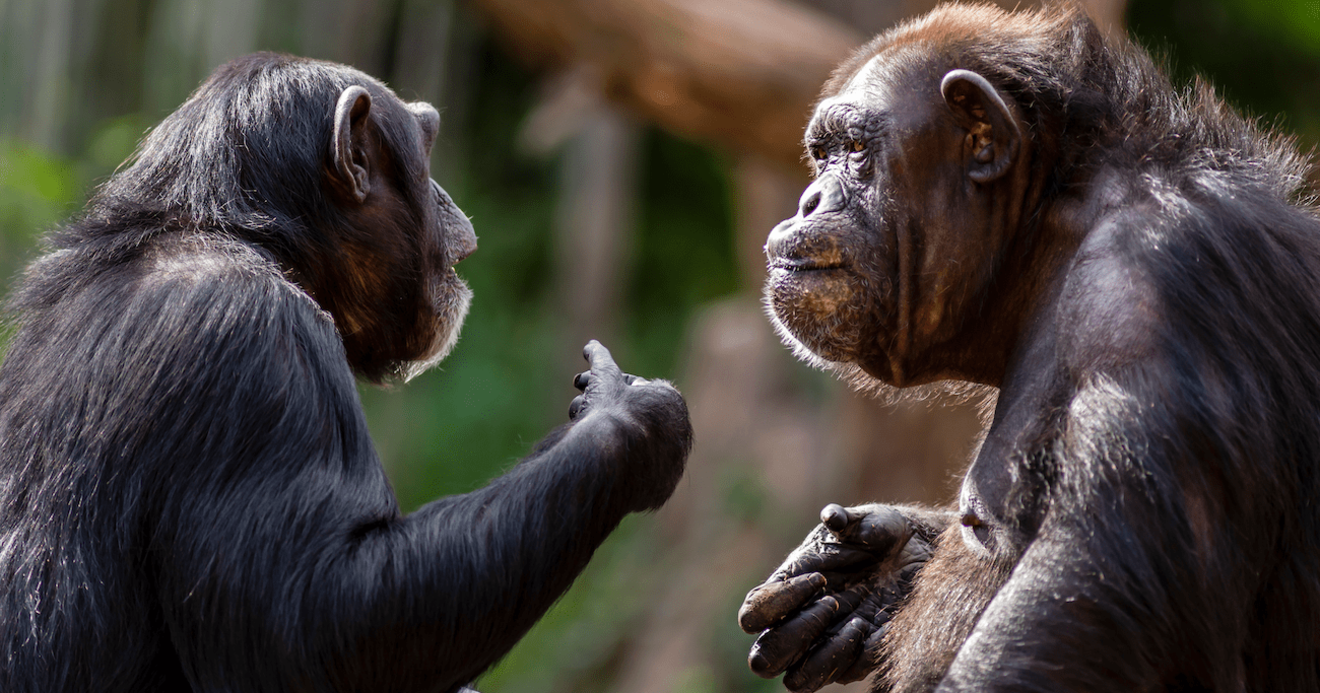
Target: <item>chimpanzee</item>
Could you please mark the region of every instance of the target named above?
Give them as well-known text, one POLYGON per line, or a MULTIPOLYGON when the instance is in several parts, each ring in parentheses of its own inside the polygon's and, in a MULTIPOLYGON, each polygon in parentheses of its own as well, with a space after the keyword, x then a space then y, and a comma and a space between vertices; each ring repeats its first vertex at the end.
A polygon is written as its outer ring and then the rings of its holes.
POLYGON ((437 111, 426 103, 404 104, 382 83, 344 65, 259 53, 224 65, 144 139, 133 161, 99 189, 84 216, 49 237, 49 252, 29 267, 12 304, 18 328, 0 372, 0 689, 9 693, 188 691, 453 691, 486 669, 513 645, 568 586, 624 514, 659 507, 678 483, 692 436, 685 405, 672 386, 623 374, 598 342, 585 347, 591 370, 578 376, 569 422, 539 443, 528 458, 486 487, 402 515, 370 440, 353 375, 375 382, 403 380, 441 359, 454 343, 470 294, 452 267, 477 247, 471 224, 429 175, 429 153, 439 125, 437 111))
POLYGON ((801 692, 875 673, 874 691, 1320 691, 1320 219, 1304 187, 1307 164, 1290 140, 1238 115, 1201 82, 1176 90, 1148 55, 1121 38, 1106 40, 1077 7, 1060 5, 1015 15, 987 5, 947 5, 874 39, 840 67, 826 84, 804 137, 816 173, 795 215, 769 234, 766 299, 774 325, 801 356, 867 390, 936 386, 945 380, 998 389, 989 426, 953 507, 826 506, 821 525, 743 605, 739 624, 760 635, 749 658, 753 670, 801 692))

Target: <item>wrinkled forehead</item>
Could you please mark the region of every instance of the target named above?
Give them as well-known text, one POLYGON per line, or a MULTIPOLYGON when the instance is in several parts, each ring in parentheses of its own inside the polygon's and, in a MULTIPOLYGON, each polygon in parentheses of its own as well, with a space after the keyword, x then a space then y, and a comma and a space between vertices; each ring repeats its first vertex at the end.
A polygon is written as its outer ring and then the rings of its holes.
POLYGON ((854 98, 869 96, 875 97, 907 89, 922 88, 930 75, 941 71, 937 68, 947 60, 929 40, 905 41, 888 46, 864 62, 846 81, 835 97, 850 95, 854 98))
POLYGON ((823 98, 817 103, 808 130, 808 137, 824 132, 847 130, 865 117, 867 112, 882 109, 888 93, 888 82, 884 76, 885 63, 883 53, 870 59, 849 78, 837 93, 823 98))
POLYGON ((887 50, 873 56, 859 67, 843 86, 838 95, 850 93, 867 93, 880 89, 886 82, 886 71, 892 61, 887 50))
POLYGON ((877 103, 885 99, 893 83, 893 62, 889 51, 884 51, 872 57, 859 67, 835 94, 823 98, 817 105, 816 114, 827 113, 841 105, 862 106, 869 103, 877 103))
MULTIPOLYGON (((904 44, 881 51, 861 65, 844 83, 837 93, 823 98, 818 103, 812 117, 812 126, 828 126, 839 121, 879 114, 891 115, 898 111, 912 110, 913 104, 927 100, 923 95, 930 90, 933 71, 928 51, 917 45, 904 44)), ((936 77, 934 89, 938 95, 938 82, 936 77)))

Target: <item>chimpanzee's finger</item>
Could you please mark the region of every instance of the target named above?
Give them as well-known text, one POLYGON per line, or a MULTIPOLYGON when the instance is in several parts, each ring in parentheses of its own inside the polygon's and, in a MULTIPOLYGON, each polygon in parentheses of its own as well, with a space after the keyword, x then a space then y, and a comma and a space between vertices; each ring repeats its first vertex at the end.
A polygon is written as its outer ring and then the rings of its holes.
POLYGON ((897 510, 886 506, 872 506, 857 527, 852 538, 872 548, 888 553, 906 544, 913 534, 913 528, 907 517, 897 510))
POLYGON ((870 586, 864 583, 858 583, 838 593, 833 595, 838 601, 840 612, 845 613, 851 612, 856 610, 872 595, 872 590, 870 586))
POLYGON ((851 665, 834 679, 834 683, 849 683, 861 680, 869 676, 878 669, 881 643, 888 627, 882 625, 868 636, 862 646, 860 652, 851 665))
POLYGON ((813 646, 822 633, 832 624, 838 612, 838 603, 832 596, 825 596, 779 626, 763 632, 754 643, 749 656, 749 666, 754 673, 764 678, 771 678, 783 672, 813 646))
POLYGON ((859 544, 880 555, 885 555, 906 543, 911 536, 911 528, 905 517, 895 509, 885 506, 868 506, 860 508, 845 508, 837 504, 830 504, 823 508, 820 515, 822 524, 840 541, 859 544))
POLYGON ((860 657, 871 628, 862 618, 853 618, 846 623, 839 632, 815 649, 800 663, 786 673, 783 682, 787 689, 796 693, 809 693, 835 681, 839 674, 850 669, 860 657))
POLYGON ((867 550, 842 544, 826 543, 817 546, 812 550, 804 550, 792 556, 776 571, 776 575, 786 577, 813 572, 829 572, 847 569, 856 566, 877 563, 877 557, 867 550))
POLYGON ((585 396, 579 395, 571 401, 568 414, 570 421, 576 420, 582 412, 585 405, 585 396))
POLYGON ((835 503, 830 503, 823 508, 820 514, 820 520, 830 531, 836 534, 846 531, 850 525, 860 521, 862 514, 850 512, 849 509, 835 503))
POLYGON ((747 633, 757 633, 777 622, 799 607, 826 583, 825 578, 817 572, 793 577, 787 580, 775 580, 755 587, 748 594, 739 611, 738 618, 740 627, 747 633))
POLYGON ((576 375, 573 382, 575 388, 581 391, 585 391, 591 380, 591 371, 585 371, 576 375))
POLYGON ((924 565, 924 562, 914 562, 902 568, 899 572, 898 578, 900 583, 910 586, 924 565))
POLYGON ((873 624, 877 624, 888 620, 888 615, 881 612, 897 600, 893 593, 885 590, 871 591, 868 587, 863 599, 853 609, 854 615, 865 619, 873 624), (882 617, 884 621, 877 621, 877 617, 882 617))
POLYGON ((622 372, 614 361, 609 350, 596 340, 590 340, 583 350, 584 356, 591 365, 591 371, 598 373, 607 373, 617 377, 622 377, 622 372))
POLYGON ((895 606, 907 597, 911 590, 909 585, 896 582, 883 587, 871 595, 863 605, 858 609, 858 613, 865 616, 874 623, 878 624, 888 620, 889 616, 886 612, 892 612, 895 606))

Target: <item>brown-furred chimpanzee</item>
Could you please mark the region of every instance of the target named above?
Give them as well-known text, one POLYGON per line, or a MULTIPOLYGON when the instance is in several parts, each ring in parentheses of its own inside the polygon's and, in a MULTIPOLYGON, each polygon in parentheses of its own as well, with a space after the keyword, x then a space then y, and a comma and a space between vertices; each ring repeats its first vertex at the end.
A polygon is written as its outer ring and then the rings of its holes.
POLYGON ((355 388, 355 373, 370 381, 405 379, 445 356, 466 313, 470 292, 452 268, 477 247, 471 224, 429 175, 429 153, 440 121, 430 104, 402 102, 382 83, 343 65, 260 53, 224 65, 143 140, 134 160, 100 189, 83 217, 49 237, 49 252, 30 266, 13 303, 18 329, 0 372, 0 690, 10 693, 189 691, 455 691, 503 655, 564 591, 625 514, 662 505, 682 474, 692 435, 682 397, 669 385, 623 374, 595 341, 584 350, 592 370, 579 375, 569 422, 539 443, 528 458, 480 491, 441 499, 402 516, 371 442, 355 388))
POLYGON ((875 691, 1315 691, 1320 687, 1320 222, 1304 186, 1307 164, 1290 141, 1233 112, 1202 82, 1178 91, 1146 53, 1122 38, 1106 39, 1075 5, 1011 14, 991 6, 947 5, 877 37, 841 66, 826 84, 804 137, 816 173, 795 215, 769 234, 767 302, 774 324, 799 355, 867 390, 933 386, 945 380, 998 389, 992 418, 954 506, 944 510, 894 506, 826 507, 818 528, 743 605, 739 624, 760 633, 749 663, 762 676, 784 673, 788 689, 806 691, 875 673, 875 691))

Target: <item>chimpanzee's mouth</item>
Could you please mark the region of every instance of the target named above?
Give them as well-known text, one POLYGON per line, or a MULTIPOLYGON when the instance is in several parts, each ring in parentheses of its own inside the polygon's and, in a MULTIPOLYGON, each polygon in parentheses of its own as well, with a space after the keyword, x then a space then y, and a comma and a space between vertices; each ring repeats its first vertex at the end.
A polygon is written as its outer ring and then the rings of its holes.
POLYGON ((771 269, 777 269, 795 273, 815 272, 841 269, 845 266, 840 261, 828 261, 809 258, 802 259, 780 258, 771 262, 771 269))

